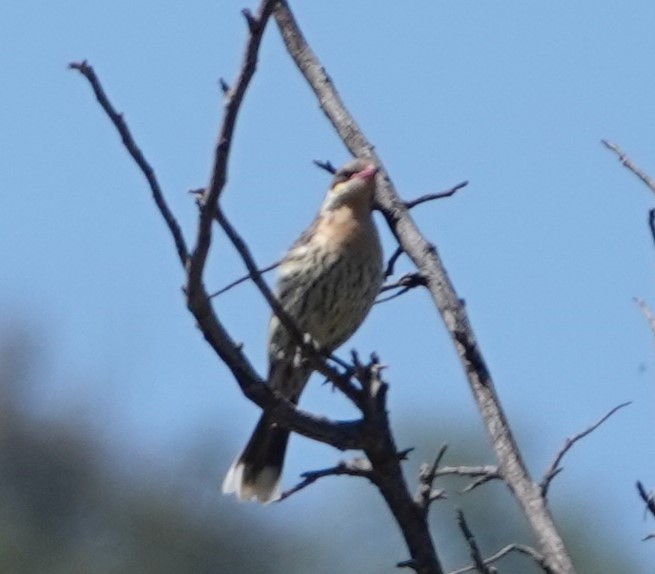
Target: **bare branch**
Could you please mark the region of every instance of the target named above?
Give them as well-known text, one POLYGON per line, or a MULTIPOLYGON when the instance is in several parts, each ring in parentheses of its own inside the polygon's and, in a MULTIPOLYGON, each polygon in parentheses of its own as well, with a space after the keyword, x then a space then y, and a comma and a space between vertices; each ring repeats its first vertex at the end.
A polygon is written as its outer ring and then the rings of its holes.
POLYGON ((446 466, 436 470, 436 477, 442 476, 453 475, 472 477, 490 476, 496 478, 502 478, 497 467, 493 465, 475 466, 465 466, 446 466))
POLYGON ((474 569, 476 571, 480 574, 496 574, 497 571, 493 568, 488 567, 488 563, 483 559, 481 553, 474 536, 470 528, 467 523, 462 510, 460 509, 456 509, 457 523, 465 539, 469 549, 469 553, 473 561, 474 569))
POLYGON ((84 76, 91 86, 98 102, 115 127, 121 137, 124 146, 135 162, 147 180, 154 200, 160 213, 164 219, 173 238, 181 264, 185 268, 188 258, 188 250, 180 227, 165 200, 160 186, 153 169, 135 142, 122 114, 118 113, 108 98, 93 68, 85 61, 70 63, 68 68, 76 70, 84 76))
MULTIPOLYGON (((650 513, 655 518, 655 496, 653 492, 648 492, 640 481, 637 481, 636 485, 640 496, 646 505, 646 511, 650 513)), ((645 541, 648 540, 655 539, 655 533, 650 533, 641 540, 645 541)))
POLYGON ((638 480, 637 485, 638 491, 642 499, 646 503, 646 507, 653 517, 655 517, 655 495, 651 492, 646 491, 642 483, 638 480))
POLYGON ((380 292, 381 293, 398 288, 403 287, 411 288, 422 285, 425 285, 425 280, 417 273, 409 273, 404 275, 397 281, 393 283, 386 284, 381 287, 380 292))
MULTIPOLYGON (((655 180, 649 176, 632 162, 625 152, 615 144, 603 139, 601 142, 606 148, 616 154, 621 164, 639 178, 651 191, 655 192, 655 180)), ((655 209, 649 210, 648 224, 652 239, 655 243, 655 209)))
POLYGON ((419 471, 419 485, 414 498, 417 506, 427 513, 432 502, 446 498, 445 490, 437 489, 432 488, 437 474, 437 469, 447 450, 448 446, 445 444, 440 447, 434 460, 430 465, 426 464, 422 465, 419 471))
POLYGON ((255 34, 259 32, 262 24, 259 18, 255 18, 249 9, 243 9, 242 14, 244 17, 248 26, 249 30, 251 34, 255 34))
MULTIPOLYGON (((491 564, 498 561, 512 552, 520 553, 530 557, 548 574, 556 574, 550 569, 549 569, 542 555, 529 546, 515 544, 511 544, 506 546, 491 556, 484 560, 485 565, 491 564)), ((466 567, 451 571, 447 574, 463 574, 475 570, 476 566, 474 564, 466 567)))
POLYGON ((228 95, 230 90, 230 86, 229 85, 225 79, 221 77, 220 79, 219 77, 219 85, 224 96, 228 95))
MULTIPOLYGON (((414 288, 425 284, 418 275, 414 274, 407 274, 395 282, 384 285, 380 288, 380 293, 394 289, 402 288, 401 291, 389 297, 376 301, 376 303, 381 303, 390 300, 403 294, 414 288)), ((267 266, 256 270, 255 273, 249 273, 233 281, 224 287, 210 294, 208 298, 213 298, 221 295, 235 287, 249 280, 254 280, 255 276, 260 276, 278 267, 282 261, 277 261, 267 266)), ((395 253, 402 254, 402 250, 398 249, 394 254, 393 258, 395 253)), ((392 264, 390 258, 389 265, 392 264)))
MULTIPOLYGON (((380 303, 388 301, 397 297, 405 293, 412 288, 420 285, 424 286, 426 282, 418 282, 409 286, 405 283, 410 281, 409 277, 415 277, 418 281, 419 277, 418 274, 407 274, 397 282, 381 286, 381 292, 401 287, 408 287, 390 297, 376 301, 376 303, 380 303)), ((467 185, 467 180, 444 192, 433 194, 428 194, 414 200, 404 202, 405 206, 409 209, 424 202, 451 196, 457 191, 467 185)), ((384 277, 387 278, 394 275, 396 262, 404 252, 402 247, 398 246, 387 262, 384 277)))
POLYGON ((393 275, 395 271, 395 266, 399 258, 404 252, 402 248, 399 245, 389 259, 386 267, 384 275, 385 279, 393 275))
POLYGON ((481 476, 462 489, 461 488, 460 493, 465 493, 470 492, 483 485, 490 481, 503 479, 498 473, 497 475, 489 474, 490 475, 481 476))
POLYGON ((467 493, 488 482, 496 480, 502 480, 502 476, 496 466, 490 465, 485 466, 471 466, 443 467, 435 470, 435 478, 443 476, 465 476, 474 478, 476 479, 458 492, 462 493, 467 493))
POLYGON ((281 263, 281 261, 277 261, 265 267, 257 270, 255 275, 250 273, 235 280, 230 283, 224 287, 210 294, 208 298, 213 298, 219 296, 250 279, 254 279, 256 276, 260 276, 278 267, 281 263))
POLYGON ((639 298, 634 298, 634 300, 638 305, 647 321, 650 328, 654 336, 655 334, 655 317, 645 301, 639 298))
MULTIPOLYGON (((425 283, 418 274, 414 273, 405 275, 395 282, 386 284, 381 287, 380 293, 395 289, 403 288, 402 290, 392 296, 376 301, 376 303, 381 303, 395 298, 416 287, 424 285, 425 283)), ((255 276, 260 276, 278 267, 282 261, 277 261, 267 266, 256 270, 255 274, 249 273, 233 281, 224 287, 210 294, 209 297, 213 298, 221 295, 235 287, 249 280, 254 280, 255 276)), ((403 252, 401 248, 398 248, 391 257, 387 265, 387 270, 384 275, 393 274, 393 267, 397 259, 403 252)))
POLYGON ((301 490, 309 486, 321 478, 329 476, 341 476, 345 475, 350 476, 365 477, 372 481, 374 480, 369 461, 364 458, 356 458, 349 461, 341 461, 335 467, 314 471, 308 471, 301 474, 303 480, 291 488, 283 492, 277 501, 280 502, 301 490))
POLYGON ((601 142, 604 146, 615 154, 618 158, 621 164, 639 178, 651 191, 655 192, 655 181, 633 163, 624 151, 616 145, 602 138, 601 142))
POLYGON ((391 429, 386 404, 388 386, 380 377, 383 367, 376 356, 372 354, 370 362, 366 365, 362 365, 355 355, 353 359, 357 376, 365 392, 364 399, 360 407, 364 416, 365 438, 364 451, 371 464, 374 482, 392 513, 404 537, 412 560, 403 564, 411 567, 421 574, 443 574, 443 570, 436 554, 425 514, 419 510, 410 493, 402 471, 401 462, 408 451, 398 451, 391 429))
POLYGON ((460 491, 462 493, 469 492, 482 485, 490 481, 503 479, 497 466, 489 465, 483 466, 465 466, 443 467, 435 470, 435 477, 446 476, 450 475, 471 477, 476 479, 460 491))
POLYGON ((400 296, 414 288, 427 285, 425 279, 417 273, 408 273, 401 277, 398 281, 383 285, 379 292, 381 293, 395 289, 401 289, 392 295, 375 301, 375 305, 386 302, 396 298, 400 296))
POLYGON ((567 438, 564 444, 555 457, 553 461, 545 473, 539 485, 545 499, 547 496, 549 487, 553 479, 562 469, 560 465, 563 458, 566 454, 574 445, 574 444, 594 431, 619 410, 631 404, 630 400, 613 408, 596 422, 582 431, 571 437, 567 438))
POLYGON ((256 68, 259 49, 265 28, 277 0, 262 0, 256 14, 244 11, 244 16, 248 22, 249 32, 241 67, 233 86, 226 95, 223 115, 216 145, 214 163, 209 183, 201 200, 201 208, 195 247, 189 261, 188 272, 187 295, 191 296, 201 288, 203 273, 211 241, 211 227, 217 202, 227 180, 228 159, 237 118, 246 92, 256 68))
POLYGON ((461 189, 467 186, 469 182, 468 181, 464 181, 445 191, 437 193, 427 194, 413 200, 405 201, 404 204, 407 209, 411 209, 416 206, 426 202, 446 198, 451 196, 461 189))

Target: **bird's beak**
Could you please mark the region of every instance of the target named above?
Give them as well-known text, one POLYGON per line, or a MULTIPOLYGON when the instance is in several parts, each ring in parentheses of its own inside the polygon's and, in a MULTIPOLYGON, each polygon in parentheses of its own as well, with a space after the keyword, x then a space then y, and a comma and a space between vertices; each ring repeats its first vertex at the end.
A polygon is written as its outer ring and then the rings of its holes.
POLYGON ((372 178, 376 175, 379 169, 376 165, 371 164, 361 171, 356 174, 356 177, 364 179, 368 179, 372 178))

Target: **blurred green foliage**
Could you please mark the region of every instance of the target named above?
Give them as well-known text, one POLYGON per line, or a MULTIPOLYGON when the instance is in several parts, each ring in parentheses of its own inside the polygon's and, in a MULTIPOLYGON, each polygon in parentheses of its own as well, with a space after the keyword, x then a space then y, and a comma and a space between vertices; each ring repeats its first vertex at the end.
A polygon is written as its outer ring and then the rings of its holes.
MULTIPOLYGON (((71 413, 48 417, 35 414, 28 398, 40 389, 34 367, 39 355, 30 337, 15 331, 0 340, 0 572, 7 574, 212 573, 269 574, 303 572, 395 572, 394 558, 399 560, 399 534, 387 511, 364 481, 346 482, 345 499, 336 504, 332 495, 325 495, 321 511, 283 528, 264 511, 255 518, 241 505, 217 506, 218 490, 211 484, 211 497, 188 496, 188 473, 180 472, 179 478, 154 477, 128 467, 91 426, 71 413)), ((453 505, 462 507, 484 553, 494 552, 511 541, 531 544, 530 535, 506 489, 494 483, 461 497, 457 493, 464 483, 456 480, 442 480, 439 486, 448 490, 450 500, 434 505, 433 522, 439 549, 447 566, 453 568, 468 563, 467 549, 453 522, 453 505)), ((580 573, 611 574, 636 572, 626 552, 612 546, 611 535, 586 522, 584 513, 572 503, 567 516, 558 516, 570 543, 580 573)), ((447 464, 465 464, 491 462, 482 442, 476 443, 460 433, 453 443, 468 446, 454 450, 447 464), (457 452, 466 452, 466 460, 458 460, 457 452)), ((500 573, 531 574, 540 572, 527 558, 517 555, 498 564, 500 573)), ((430 436, 425 427, 416 427, 411 436, 430 436)), ((415 476, 417 461, 408 467, 408 476, 415 476)), ((434 450, 434 445, 419 445, 421 453, 434 450)), ((210 457, 214 451, 199 449, 203 456, 210 457)), ((314 485, 314 489, 328 488, 328 482, 314 485)))

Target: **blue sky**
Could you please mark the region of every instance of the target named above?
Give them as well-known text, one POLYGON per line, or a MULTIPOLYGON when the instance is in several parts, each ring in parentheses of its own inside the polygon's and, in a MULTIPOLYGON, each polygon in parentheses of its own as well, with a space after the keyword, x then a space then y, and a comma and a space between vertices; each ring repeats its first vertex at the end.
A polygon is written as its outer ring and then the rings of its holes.
MULTIPOLYGON (((394 3, 369 1, 292 4, 303 29, 404 196, 409 198, 469 180, 470 186, 451 199, 416 208, 414 215, 422 231, 435 243, 469 314, 519 442, 530 446, 528 460, 535 476, 542 472, 564 440, 625 400, 635 401, 572 451, 550 495, 555 508, 577 504, 588 509, 599 528, 622 525, 614 536, 648 566, 655 548, 638 541, 648 530, 633 484, 637 478, 655 487, 653 409, 655 394, 653 338, 632 299, 635 295, 653 303, 653 246, 645 221, 653 196, 598 143, 602 137, 619 143, 639 165, 654 175, 655 114, 652 106, 655 4, 647 1, 619 2, 484 3, 471 1, 394 3)), ((51 385, 44 385, 37 398, 44 413, 75 408, 146 465, 184 460, 184 445, 199 433, 216 431, 236 454, 258 416, 198 334, 181 298, 182 275, 171 242, 144 183, 82 78, 65 69, 69 61, 88 58, 158 174, 168 199, 190 240, 195 224, 195 206, 186 191, 206 184, 222 101, 216 79, 235 77, 245 31, 239 12, 246 1, 165 3, 154 10, 149 3, 26 2, 0 6, 1 131, 0 257, 3 262, 0 314, 5 328, 23 322, 36 330, 50 359, 51 385)), ((259 70, 244 105, 235 140, 224 207, 262 265, 274 261, 311 220, 329 179, 310 163, 315 157, 341 163, 347 155, 270 27, 264 41, 259 70)), ((378 351, 389 367, 390 406, 402 447, 417 442, 407 421, 423 420, 435 429, 434 446, 449 440, 439 432, 455 425, 482 433, 470 395, 443 328, 425 293, 416 292, 378 307, 345 350, 378 351)), ((217 300, 216 310, 263 373, 267 308, 253 287, 244 285, 217 300)), ((288 485, 301 471, 333 464, 338 454, 296 439, 285 475, 288 485)), ((205 283, 217 289, 242 273, 243 267, 225 241, 215 244, 205 283)), ((316 383, 303 402, 309 410, 348 417, 353 409, 316 383)), ((213 483, 218 484, 232 454, 218 453, 213 483)), ((317 505, 324 493, 319 486, 301 495, 317 505)), ((387 229, 381 228, 388 254, 394 247, 387 229)), ((216 495, 215 505, 232 504, 216 495)))

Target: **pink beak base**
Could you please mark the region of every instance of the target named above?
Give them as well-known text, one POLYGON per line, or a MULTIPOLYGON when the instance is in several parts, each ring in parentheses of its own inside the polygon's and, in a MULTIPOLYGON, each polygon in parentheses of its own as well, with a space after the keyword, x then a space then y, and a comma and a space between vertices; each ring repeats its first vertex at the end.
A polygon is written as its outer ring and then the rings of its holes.
POLYGON ((366 179, 373 177, 379 170, 377 166, 371 164, 367 167, 361 171, 355 174, 355 177, 366 179))

